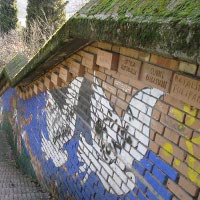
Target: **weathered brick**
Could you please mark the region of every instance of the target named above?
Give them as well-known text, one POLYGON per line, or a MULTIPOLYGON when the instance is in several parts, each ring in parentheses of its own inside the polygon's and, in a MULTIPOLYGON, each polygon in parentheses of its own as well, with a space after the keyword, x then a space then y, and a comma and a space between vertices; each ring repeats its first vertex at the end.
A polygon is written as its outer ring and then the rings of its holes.
POLYGON ((164 126, 159 122, 153 119, 151 119, 151 121, 150 125, 151 123, 150 127, 157 132, 161 134, 162 134, 164 130, 164 126))
POLYGON ((173 180, 168 179, 167 184, 167 186, 171 192, 173 192, 176 196, 182 200, 193 200, 193 198, 189 195, 178 185, 172 181, 173 180))
POLYGON ((112 49, 112 44, 107 43, 103 42, 97 42, 98 47, 103 49, 110 50, 112 49))
POLYGON ((129 83, 130 79, 131 78, 127 76, 119 73, 119 80, 127 84, 129 83))
POLYGON ((93 75, 89 74, 90 73, 85 73, 85 75, 84 75, 86 79, 87 79, 91 82, 93 82, 94 78, 93 75))
POLYGON ((104 51, 99 49, 98 51, 96 64, 102 67, 103 67, 107 68, 105 69, 116 70, 118 66, 119 57, 119 54, 115 53, 107 52, 109 51, 104 51))
POLYGON ((123 91, 119 90, 117 90, 117 95, 120 99, 125 100, 126 96, 126 95, 123 91))
POLYGON ((151 129, 150 132, 150 139, 154 141, 156 136, 156 132, 155 131, 151 129))
POLYGON ((139 58, 141 60, 146 61, 144 62, 149 62, 150 58, 150 53, 145 52, 141 51, 139 51, 138 59, 139 58))
POLYGON ((114 81, 114 78, 111 76, 107 76, 106 78, 106 82, 112 85, 113 85, 114 81))
POLYGON ((180 122, 184 122, 183 121, 185 117, 185 113, 173 107, 170 107, 168 115, 177 120, 180 122))
POLYGON ((141 81, 136 80, 132 79, 134 80, 131 79, 129 82, 130 85, 138 89, 139 90, 140 90, 146 87, 148 85, 146 84, 141 81))
POLYGON ((152 115, 152 116, 155 120, 159 121, 161 114, 158 110, 154 109, 152 115))
POLYGON ((110 92, 115 95, 116 95, 117 89, 111 85, 105 82, 103 82, 102 87, 106 90, 110 92))
POLYGON ((96 76, 102 80, 104 80, 105 82, 106 78, 106 74, 99 71, 96 71, 96 76))
POLYGON ((192 196, 195 197, 198 195, 199 188, 193 184, 190 180, 186 179, 185 177, 181 175, 179 179, 179 180, 178 184, 187 192, 192 196))
POLYGON ((126 93, 131 94, 132 88, 128 85, 124 83, 120 82, 122 81, 115 80, 114 82, 114 86, 123 91, 126 93))
POLYGON ((118 53, 120 52, 120 46, 114 45, 112 47, 112 51, 118 53))
POLYGON ((116 104, 116 105, 124 110, 126 110, 128 105, 128 103, 118 98, 116 104))
POLYGON ((185 62, 183 62, 181 61, 179 65, 179 70, 181 71, 195 75, 197 70, 197 65, 185 62))
POLYGON ((168 140, 166 139, 162 136, 158 134, 156 134, 155 142, 158 144, 169 153, 173 155, 177 158, 183 161, 185 159, 186 155, 184 151, 174 144, 168 140))
POLYGON ((99 49, 95 47, 91 46, 88 46, 83 49, 91 53, 97 54, 99 49))
POLYGON ((170 68, 174 70, 177 70, 178 68, 179 62, 176 60, 164 57, 157 55, 151 54, 150 62, 154 64, 160 65, 161 66, 170 68))
POLYGON ((163 113, 167 114, 169 110, 169 105, 168 105, 165 103, 159 100, 158 100, 155 107, 157 109, 163 113))
POLYGON ((161 115, 161 119, 160 120, 163 124, 176 131, 185 137, 190 138, 191 138, 192 134, 192 130, 187 127, 181 123, 180 123, 174 119, 162 113, 161 115))
POLYGON ((109 75, 116 79, 119 79, 120 75, 117 71, 105 69, 105 74, 108 75, 109 75))
POLYGON ((150 140, 149 149, 155 153, 156 155, 158 153, 159 149, 159 144, 158 146, 155 142, 151 141, 150 140))
POLYGON ((165 138, 169 139, 170 141, 176 144, 178 144, 180 136, 178 133, 166 127, 164 133, 165 138))
POLYGON ((128 56, 135 58, 139 58, 138 57, 139 52, 136 50, 124 47, 121 47, 120 50, 120 54, 128 56))

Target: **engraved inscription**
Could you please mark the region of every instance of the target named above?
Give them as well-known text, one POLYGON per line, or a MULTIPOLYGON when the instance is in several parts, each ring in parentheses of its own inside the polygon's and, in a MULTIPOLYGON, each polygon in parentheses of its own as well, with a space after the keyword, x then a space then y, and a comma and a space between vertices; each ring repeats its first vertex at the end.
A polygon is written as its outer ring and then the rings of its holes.
POLYGON ((125 75, 131 76, 132 78, 136 78, 136 79, 138 78, 141 66, 141 61, 139 61, 135 59, 130 58, 122 55, 120 55, 120 57, 118 69, 119 72, 125 75))
POLYGON ((169 89, 171 81, 172 75, 172 71, 161 68, 158 67, 150 64, 145 63, 145 64, 142 69, 141 76, 141 80, 148 84, 149 85, 153 85, 151 86, 156 87, 166 92, 169 92, 169 89))
POLYGON ((171 89, 170 94, 176 98, 194 106, 198 108, 200 108, 200 82, 199 80, 195 80, 191 78, 181 75, 175 74, 173 80, 171 89))

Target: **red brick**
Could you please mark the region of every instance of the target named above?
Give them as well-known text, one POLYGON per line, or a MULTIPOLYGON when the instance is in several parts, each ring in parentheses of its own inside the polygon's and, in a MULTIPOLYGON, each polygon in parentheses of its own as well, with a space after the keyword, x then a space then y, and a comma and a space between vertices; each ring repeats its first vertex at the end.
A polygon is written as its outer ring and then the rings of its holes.
POLYGON ((103 88, 113 94, 116 95, 117 89, 111 85, 105 82, 103 82, 102 85, 103 88))
POLYGON ((96 77, 100 78, 100 79, 105 81, 106 79, 106 74, 98 71, 96 71, 96 77))
POLYGON ((159 145, 157 145, 154 141, 150 141, 149 148, 149 149, 155 153, 156 154, 158 154, 159 149, 159 145))
POLYGON ((124 110, 126 110, 128 106, 128 103, 118 98, 116 104, 117 106, 124 110))
POLYGON ((179 180, 178 184, 186 191, 192 196, 195 197, 198 195, 199 188, 193 184, 190 180, 185 178, 185 177, 181 175, 179 179, 179 180))
POLYGON ((117 90, 117 95, 120 99, 125 100, 126 96, 126 95, 123 91, 119 90, 117 90))
POLYGON ((143 89, 143 88, 147 87, 147 84, 146 84, 141 81, 136 80, 132 79, 129 81, 129 83, 130 85, 138 89, 139 90, 143 89))
POLYGON ((188 128, 181 123, 180 123, 174 119, 162 113, 161 116, 161 120, 160 118, 161 123, 162 123, 172 129, 176 131, 185 137, 190 138, 191 138, 192 134, 192 130, 188 128))
POLYGON ((98 47, 103 49, 110 50, 112 49, 112 44, 107 43, 103 42, 97 42, 98 47))
POLYGON ((166 138, 173 142, 174 143, 178 144, 180 136, 178 133, 170 129, 169 130, 166 126, 164 133, 165 138, 166 138))
POLYGON ((119 75, 119 80, 123 82, 128 84, 130 80, 130 77, 128 77, 122 74, 119 75))
POLYGON ((114 82, 114 86, 123 91, 126 93, 131 94, 132 88, 128 85, 120 81, 116 80, 114 82))
POLYGON ((116 70, 118 66, 119 57, 119 54, 113 53, 111 53, 107 51, 103 51, 99 49, 98 51, 96 64, 102 67, 103 67, 107 68, 105 69, 116 70))
POLYGON ((160 112, 155 109, 154 108, 152 115, 152 116, 155 120, 159 121, 161 114, 160 112))
POLYGON ((97 54, 99 49, 95 47, 91 46, 88 46, 83 49, 91 53, 97 54))
POLYGON ((93 75, 89 74, 90 73, 85 73, 85 78, 89 80, 91 82, 93 82, 94 78, 93 75))
POLYGON ((156 104, 156 107, 155 108, 159 110, 161 112, 167 114, 169 110, 169 105, 168 105, 165 103, 159 100, 158 100, 156 104))
POLYGON ((166 139, 162 136, 158 134, 156 134, 155 142, 158 144, 169 153, 173 155, 180 160, 183 160, 181 161, 185 160, 186 155, 184 151, 174 144, 168 140, 166 139))
POLYGON ((162 134, 164 130, 164 126, 159 122, 153 119, 151 119, 151 123, 150 127, 157 132, 161 134, 162 134))
POLYGON ((154 64, 155 64, 165 67, 175 70, 179 69, 178 68, 179 62, 173 59, 171 59, 160 56, 152 54, 151 55, 150 62, 154 64))
POLYGON ((168 179, 167 184, 167 186, 171 192, 175 194, 179 199, 184 200, 193 200, 193 198, 189 195, 178 185, 172 181, 173 180, 168 179))
POLYGON ((111 76, 107 76, 106 78, 106 82, 112 85, 113 85, 114 81, 114 78, 111 76))
POLYGON ((109 75, 116 79, 119 79, 120 75, 117 71, 116 71, 105 69, 105 74, 108 75, 109 75))
POLYGON ((150 130, 150 139, 154 141, 156 136, 156 132, 154 130, 150 130))
POLYGON ((138 58, 139 51, 132 49, 124 47, 121 47, 120 50, 120 54, 132 57, 134 58, 138 58))

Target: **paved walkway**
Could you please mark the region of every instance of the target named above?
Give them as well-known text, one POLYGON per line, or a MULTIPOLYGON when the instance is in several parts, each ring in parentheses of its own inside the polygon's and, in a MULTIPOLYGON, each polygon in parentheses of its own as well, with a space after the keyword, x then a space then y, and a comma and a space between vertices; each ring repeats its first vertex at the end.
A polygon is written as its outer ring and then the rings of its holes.
POLYGON ((35 185, 31 180, 32 179, 28 177, 24 174, 18 169, 17 170, 16 164, 11 152, 12 152, 10 147, 7 142, 5 135, 1 132, 0 133, 0 200, 40 200, 38 199, 46 200, 50 199, 48 194, 43 192, 41 188, 35 185))

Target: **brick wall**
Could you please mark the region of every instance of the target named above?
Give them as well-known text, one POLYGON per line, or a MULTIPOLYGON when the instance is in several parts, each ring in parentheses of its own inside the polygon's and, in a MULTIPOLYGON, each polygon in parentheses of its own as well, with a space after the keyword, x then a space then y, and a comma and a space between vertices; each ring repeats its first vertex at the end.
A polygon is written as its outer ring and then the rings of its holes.
POLYGON ((38 179, 62 199, 72 198, 79 199, 184 199, 200 199, 199 191, 200 181, 200 156, 200 91, 199 70, 197 65, 144 52, 117 46, 105 43, 95 42, 76 53, 39 79, 22 89, 17 88, 18 94, 13 89, 8 89, 0 101, 7 112, 7 120, 13 128, 19 158, 25 156, 29 157, 33 168, 38 179), (21 154, 24 148, 25 153, 21 154))

